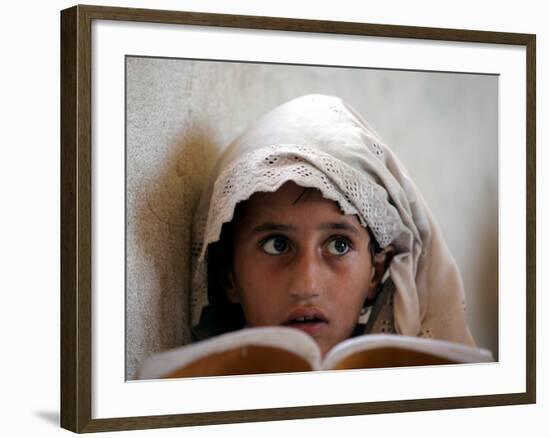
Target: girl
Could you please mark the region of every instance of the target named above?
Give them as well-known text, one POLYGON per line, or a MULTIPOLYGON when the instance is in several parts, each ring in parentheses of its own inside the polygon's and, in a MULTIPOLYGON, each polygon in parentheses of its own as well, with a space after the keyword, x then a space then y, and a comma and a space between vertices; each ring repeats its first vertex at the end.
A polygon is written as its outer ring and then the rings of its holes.
POLYGON ((271 325, 286 325, 306 332, 316 340, 324 354, 340 341, 355 335, 382 332, 441 339, 472 345, 474 341, 466 324, 463 286, 460 274, 428 207, 396 156, 376 135, 365 120, 335 96, 311 95, 297 98, 274 109, 251 126, 226 149, 214 169, 197 210, 193 243, 192 316, 194 341, 242 328, 271 325))

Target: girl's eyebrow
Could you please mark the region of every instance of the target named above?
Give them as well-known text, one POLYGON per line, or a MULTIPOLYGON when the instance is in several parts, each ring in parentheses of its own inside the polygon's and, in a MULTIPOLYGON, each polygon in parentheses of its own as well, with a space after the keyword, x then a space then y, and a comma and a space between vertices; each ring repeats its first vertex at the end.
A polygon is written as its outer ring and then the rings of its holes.
POLYGON ((272 222, 266 222, 262 224, 253 228, 253 233, 259 233, 269 231, 293 231, 297 229, 294 226, 286 224, 280 224, 272 222))
POLYGON ((345 230, 357 234, 359 233, 359 231, 356 227, 351 224, 347 222, 326 222, 321 224, 320 224, 318 228, 324 230, 345 230))
MULTIPOLYGON (((292 225, 286 224, 281 224, 268 221, 264 223, 253 228, 253 233, 260 233, 268 231, 295 231, 296 227, 292 225)), ((359 233, 358 229, 353 225, 346 222, 325 222, 320 224, 317 228, 321 230, 343 230, 351 232, 357 234, 359 233)))

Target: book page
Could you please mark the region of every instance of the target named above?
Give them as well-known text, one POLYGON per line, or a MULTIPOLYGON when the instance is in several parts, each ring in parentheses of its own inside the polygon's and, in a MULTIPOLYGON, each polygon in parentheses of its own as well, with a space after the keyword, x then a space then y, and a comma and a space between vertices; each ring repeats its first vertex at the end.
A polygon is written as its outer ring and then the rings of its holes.
POLYGON ((209 355, 194 361, 166 375, 165 378, 197 377, 241 375, 272 373, 312 371, 312 365, 302 357, 294 353, 279 347, 269 347, 257 345, 247 345, 209 355))
POLYGON ((284 327, 263 327, 244 329, 215 337, 204 341, 155 354, 146 360, 137 378, 144 379, 215 376, 305 371, 320 369, 321 355, 318 347, 314 340, 304 333, 295 329, 284 327))
POLYGON ((494 362, 494 359, 490 351, 447 341, 420 338, 397 335, 381 335, 364 335, 344 341, 328 352, 323 363, 323 369, 356 369, 390 367, 436 365, 467 363, 494 362))

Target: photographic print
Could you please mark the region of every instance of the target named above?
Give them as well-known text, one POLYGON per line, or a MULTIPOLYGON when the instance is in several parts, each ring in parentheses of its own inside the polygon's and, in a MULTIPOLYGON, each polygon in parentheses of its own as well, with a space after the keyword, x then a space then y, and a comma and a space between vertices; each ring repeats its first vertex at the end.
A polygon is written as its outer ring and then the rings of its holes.
POLYGON ((535 35, 327 21, 88 6, 76 6, 61 12, 61 426, 75 432, 91 432, 535 403, 535 35))
MULTIPOLYGON (((457 356, 422 362, 428 364, 494 360, 498 352, 498 77, 494 75, 389 70, 136 57, 126 58, 127 190, 127 379, 137 377, 137 369, 150 354, 166 351, 146 367, 143 379, 159 367, 175 377, 184 363, 195 370, 187 375, 198 376, 214 373, 254 373, 252 354, 261 358, 257 373, 312 369, 295 361, 319 362, 332 348, 349 338, 355 340, 348 354, 357 356, 359 338, 375 334, 402 334, 430 341, 419 346, 424 354, 437 354, 431 348, 481 347, 489 351, 464 350, 457 356), (348 222, 353 228, 315 234, 305 225, 321 213, 315 206, 321 199, 331 201, 329 223, 348 222), (247 340, 222 335, 249 327, 288 326, 308 334, 322 348, 318 356, 302 337, 292 338, 290 331, 246 332, 247 340), (310 202, 296 203, 305 210, 284 209, 286 197, 298 198, 305 188, 312 190, 310 202), (314 246, 322 256, 294 274, 306 247, 314 246), (258 235, 251 230, 266 223, 293 226, 291 231, 274 226, 258 235), (217 159, 230 147, 226 168, 216 168, 217 159), (289 357, 265 356, 290 344, 289 357), (241 227, 238 223, 247 212, 258 216, 241 227), (368 231, 358 239, 351 239, 362 229, 368 231), (403 169, 388 169, 396 160, 403 169), (235 285, 219 280, 233 276, 235 285), (416 215, 406 225, 406 214, 416 215), (251 213, 247 201, 255 205, 251 213), (193 344, 193 349, 177 348, 193 344), (243 313, 243 298, 248 305, 243 313)), ((410 351, 410 361, 398 358, 397 348, 412 349, 414 345, 386 345, 379 335, 374 350, 396 359, 394 366, 419 364, 410 351)), ((353 367, 393 366, 390 358, 364 362, 355 358, 353 367)), ((340 350, 335 362, 347 354, 340 350)), ((404 341, 388 336, 389 342, 404 341)))

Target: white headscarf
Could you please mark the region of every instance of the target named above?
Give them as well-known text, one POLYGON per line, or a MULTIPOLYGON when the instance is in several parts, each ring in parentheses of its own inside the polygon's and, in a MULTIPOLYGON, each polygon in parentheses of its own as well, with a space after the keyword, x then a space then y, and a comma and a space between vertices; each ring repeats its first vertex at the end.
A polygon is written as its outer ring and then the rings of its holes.
POLYGON ((218 241, 223 223, 231 222, 236 203, 247 200, 254 192, 274 192, 287 181, 293 181, 300 186, 318 188, 326 199, 336 200, 344 214, 356 214, 364 227, 368 225, 380 246, 394 245, 394 254, 387 272, 392 281, 385 281, 383 297, 373 321, 368 322, 369 332, 392 332, 405 335, 442 339, 473 345, 474 341, 466 324, 463 284, 456 264, 426 203, 396 156, 377 136, 367 122, 338 98, 324 95, 309 95, 297 98, 277 107, 254 123, 224 151, 212 173, 197 210, 194 231, 191 306, 191 326, 198 323, 201 310, 208 304, 206 253, 208 244, 218 241))

